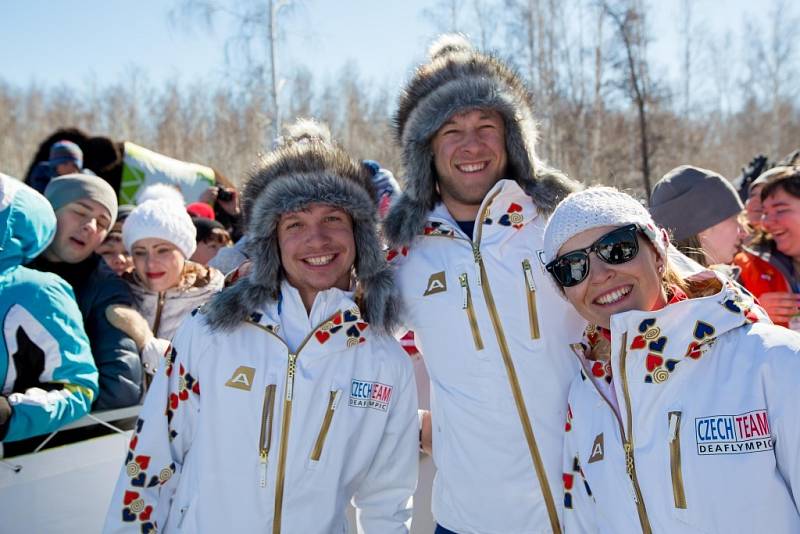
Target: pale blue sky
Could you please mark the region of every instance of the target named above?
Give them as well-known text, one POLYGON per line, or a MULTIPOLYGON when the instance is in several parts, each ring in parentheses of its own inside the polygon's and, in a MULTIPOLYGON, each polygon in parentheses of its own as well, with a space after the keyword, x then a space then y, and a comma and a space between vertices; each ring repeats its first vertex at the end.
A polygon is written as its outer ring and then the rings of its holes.
MULTIPOLYGON (((210 32, 197 23, 191 30, 170 23, 167 13, 178 2, 167 0, 72 0, 0 0, 0 79, 21 87, 33 82, 43 86, 68 85, 80 90, 90 78, 102 85, 121 79, 132 67, 136 67, 158 86, 170 79, 184 83, 204 79, 213 84, 226 84, 223 45, 229 29, 223 23, 210 32)), ((355 61, 365 79, 379 82, 390 90, 398 88, 414 63, 420 60, 436 29, 422 14, 423 9, 435 4, 435 0, 302 0, 302 6, 285 17, 286 39, 283 44, 279 66, 285 75, 293 65, 305 64, 320 77, 333 74, 348 60, 355 61)), ((655 37, 650 50, 664 74, 677 77, 681 51, 677 16, 683 0, 654 1, 650 25, 655 37)), ((746 16, 759 19, 768 8, 756 8, 748 0, 695 0, 696 21, 703 21, 712 32, 722 35, 727 29, 738 33, 746 16)))

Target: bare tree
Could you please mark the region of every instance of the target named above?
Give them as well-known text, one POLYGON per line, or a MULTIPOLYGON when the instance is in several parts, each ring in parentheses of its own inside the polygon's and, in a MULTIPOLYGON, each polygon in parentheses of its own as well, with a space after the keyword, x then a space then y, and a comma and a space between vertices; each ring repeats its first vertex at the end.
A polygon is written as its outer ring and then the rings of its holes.
POLYGON ((459 25, 459 15, 462 8, 465 3, 464 0, 437 0, 433 6, 422 11, 422 17, 432 23, 438 32, 461 32, 466 30, 459 25))
POLYGON ((277 49, 279 40, 279 12, 291 6, 295 0, 249 0, 245 2, 236 2, 233 8, 218 0, 180 0, 179 6, 170 13, 173 20, 190 21, 198 18, 210 28, 218 17, 230 18, 238 29, 226 42, 226 61, 230 62, 234 52, 244 58, 245 67, 250 78, 269 95, 270 108, 269 112, 272 140, 279 135, 281 118, 279 92, 283 81, 279 79, 277 64, 277 49))
POLYGON ((614 61, 615 66, 623 76, 621 83, 637 110, 640 160, 640 167, 643 185, 648 198, 651 192, 650 137, 648 127, 648 109, 651 92, 648 63, 646 57, 646 31, 643 5, 635 0, 615 5, 603 0, 603 8, 615 31, 616 40, 619 47, 618 54, 614 61))

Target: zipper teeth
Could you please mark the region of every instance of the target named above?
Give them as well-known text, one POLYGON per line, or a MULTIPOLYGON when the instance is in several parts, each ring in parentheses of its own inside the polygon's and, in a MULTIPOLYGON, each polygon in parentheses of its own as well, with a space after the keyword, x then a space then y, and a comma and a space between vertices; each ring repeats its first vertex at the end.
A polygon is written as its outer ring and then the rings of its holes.
POLYGON ((484 346, 477 321, 477 319, 472 301, 471 293, 468 282, 467 274, 463 273, 459 277, 460 284, 463 290, 464 294, 462 309, 466 310, 467 315, 474 343, 475 349, 479 351, 483 350, 484 346))
POLYGON ((262 424, 259 442, 259 451, 265 460, 269 453, 271 445, 272 431, 272 425, 274 409, 274 404, 276 388, 276 384, 269 384, 265 389, 264 400, 262 410, 262 424))
POLYGON ((620 351, 620 365, 622 386, 626 409, 626 418, 628 431, 627 440, 625 440, 624 445, 626 456, 626 467, 630 478, 633 484, 636 499, 637 509, 643 533, 644 534, 651 534, 652 531, 636 473, 635 466, 635 461, 633 451, 633 421, 632 412, 630 404, 630 396, 627 378, 626 368, 627 350, 626 351, 628 335, 626 331, 622 336, 620 351))
POLYGON ((165 301, 165 292, 159 292, 158 295, 157 308, 153 326, 153 335, 157 338, 160 325, 162 312, 165 301))
POLYGON ((527 287, 527 303, 528 307, 530 332, 531 339, 539 339, 540 335, 538 315, 535 293, 536 293, 531 266, 529 260, 525 259, 522 263, 527 287))
POLYGON ((281 530, 282 508, 285 479, 285 468, 288 445, 288 432, 291 420, 292 398, 292 391, 295 372, 295 362, 298 355, 290 353, 286 379, 286 393, 283 404, 283 416, 281 428, 275 497, 274 513, 273 518, 273 534, 280 534, 281 530))
POLYGON ((680 430, 681 412, 671 412, 668 414, 670 427, 670 459, 674 504, 676 508, 683 509, 687 508, 682 472, 681 459, 680 434, 680 430))
POLYGON ((336 407, 335 402, 339 392, 337 391, 331 391, 329 397, 328 406, 320 430, 311 455, 311 460, 315 461, 319 461, 323 448, 332 420, 336 407))
POLYGON ((554 501, 542 460, 538 448, 532 426, 521 390, 516 372, 510 353, 501 323, 498 316, 486 273, 482 260, 478 260, 480 268, 480 274, 483 279, 483 291, 489 313, 506 369, 512 392, 532 459, 548 514, 551 528, 555 534, 561 534, 561 529, 554 501))

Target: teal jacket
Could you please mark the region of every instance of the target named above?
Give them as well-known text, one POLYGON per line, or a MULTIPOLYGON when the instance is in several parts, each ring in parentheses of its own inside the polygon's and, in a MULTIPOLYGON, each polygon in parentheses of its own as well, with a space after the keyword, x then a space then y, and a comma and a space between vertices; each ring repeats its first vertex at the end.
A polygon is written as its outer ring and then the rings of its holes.
POLYGON ((36 271, 22 266, 42 252, 52 240, 56 229, 56 220, 51 206, 43 196, 14 178, 0 174, 0 299, 0 318, 2 322, 0 352, 0 419, 0 441, 10 442, 50 432, 88 413, 98 393, 98 376, 81 316, 71 288, 63 279, 50 273, 36 271))

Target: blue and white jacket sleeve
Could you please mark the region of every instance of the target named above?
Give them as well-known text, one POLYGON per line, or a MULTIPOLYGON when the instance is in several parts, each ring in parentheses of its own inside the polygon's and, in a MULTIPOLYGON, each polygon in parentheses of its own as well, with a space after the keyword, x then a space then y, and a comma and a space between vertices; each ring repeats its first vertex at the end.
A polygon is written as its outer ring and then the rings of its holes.
POLYGON ((24 296, 10 307, 3 320, 3 334, 7 355, 7 367, 2 392, 11 408, 11 415, 4 425, 0 425, 0 441, 10 442, 50 432, 87 414, 98 393, 98 376, 80 314, 71 289, 62 279, 46 273, 37 273, 14 288, 16 296, 24 296))
POLYGON ((119 477, 112 497, 103 533, 128 532, 156 532, 163 529, 169 518, 170 506, 180 481, 184 461, 193 441, 199 412, 200 398, 199 380, 195 370, 196 358, 191 357, 193 350, 203 343, 193 337, 196 321, 188 320, 179 328, 166 355, 166 364, 158 372, 147 394, 119 477))

